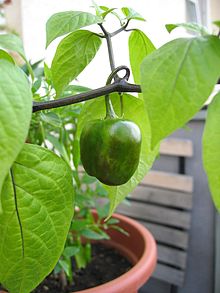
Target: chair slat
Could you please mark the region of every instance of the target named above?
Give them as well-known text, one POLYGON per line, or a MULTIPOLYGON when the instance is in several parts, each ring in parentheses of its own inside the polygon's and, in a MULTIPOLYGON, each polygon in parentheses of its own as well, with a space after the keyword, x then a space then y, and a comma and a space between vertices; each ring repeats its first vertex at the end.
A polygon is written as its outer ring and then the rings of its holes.
POLYGON ((190 220, 191 216, 189 212, 185 211, 177 211, 170 208, 164 207, 160 207, 152 205, 144 205, 143 203, 139 203, 133 202, 131 207, 125 204, 121 204, 118 208, 118 212, 123 213, 129 216, 138 218, 140 220, 145 220, 150 221, 155 223, 159 223, 163 225, 167 225, 177 227, 186 228, 186 229, 190 227, 190 220))
POLYGON ((143 185, 155 186, 155 187, 171 189, 171 190, 175 190, 179 191, 192 193, 193 191, 193 180, 191 176, 175 174, 161 171, 150 171, 145 177, 142 182, 143 185))
POLYGON ((192 194, 162 189, 160 188, 144 186, 145 185, 140 185, 136 187, 134 191, 130 196, 131 199, 138 200, 148 203, 152 203, 170 206, 180 208, 192 209, 192 194))
POLYGON ((188 240, 189 236, 188 235, 188 231, 180 230, 173 228, 165 227, 161 225, 145 222, 141 221, 141 224, 145 226, 152 233, 156 240, 158 242, 170 245, 172 245, 179 248, 186 249, 188 248, 188 240))
POLYGON ((157 246, 158 250, 158 260, 164 263, 168 264, 173 265, 182 269, 185 269, 186 265, 186 259, 187 255, 185 251, 182 251, 174 248, 168 247, 161 245, 158 244, 157 246))
POLYGON ((183 287, 184 279, 184 271, 169 267, 163 264, 158 263, 155 271, 153 274, 154 277, 164 281, 181 287, 182 285, 183 287))
POLYGON ((160 147, 160 154, 173 156, 192 157, 193 155, 193 145, 191 140, 185 139, 169 138, 162 140, 160 147))

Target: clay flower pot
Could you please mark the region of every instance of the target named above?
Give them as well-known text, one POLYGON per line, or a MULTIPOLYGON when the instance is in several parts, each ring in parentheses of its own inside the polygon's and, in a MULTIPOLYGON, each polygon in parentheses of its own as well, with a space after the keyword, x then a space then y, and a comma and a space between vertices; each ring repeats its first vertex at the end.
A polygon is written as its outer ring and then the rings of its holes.
MULTIPOLYGON (((117 278, 111 281, 101 285, 88 289, 75 292, 76 293, 133 293, 137 293, 138 289, 147 281, 153 272, 155 268, 156 264, 157 256, 156 244, 154 239, 150 232, 143 226, 136 221, 124 216, 118 214, 114 214, 114 218, 118 219, 120 221, 119 226, 129 233, 129 237, 115 230, 111 229, 110 228, 107 232, 112 240, 100 241, 106 245, 115 248, 132 262, 133 266, 129 271, 117 278)), ((0 291, 0 293, 6 293, 8 292, 0 291)))
POLYGON ((143 226, 136 221, 124 216, 118 214, 114 214, 114 218, 118 219, 120 221, 119 226, 129 233, 129 237, 115 230, 111 229, 107 232, 112 240, 102 241, 105 245, 116 248, 120 253, 126 257, 132 262, 134 266, 127 272, 119 277, 111 281, 93 288, 88 289, 75 292, 76 293, 129 293, 137 293, 138 289, 147 281, 153 272, 155 268, 156 264, 157 256, 156 244, 154 239, 150 232, 143 226))

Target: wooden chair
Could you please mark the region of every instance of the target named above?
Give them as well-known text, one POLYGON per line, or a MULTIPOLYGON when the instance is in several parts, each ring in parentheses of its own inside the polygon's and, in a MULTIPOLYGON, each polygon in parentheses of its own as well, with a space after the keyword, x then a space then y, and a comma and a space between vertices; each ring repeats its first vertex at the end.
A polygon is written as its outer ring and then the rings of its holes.
POLYGON ((191 223, 192 196, 193 190, 193 177, 185 174, 185 160, 189 160, 193 155, 193 148, 192 141, 188 139, 182 139, 168 138, 162 142, 160 150, 160 159, 168 157, 167 163, 162 164, 169 168, 169 161, 175 159, 177 163, 175 168, 170 171, 164 170, 151 170, 131 195, 128 199, 130 205, 123 202, 116 211, 138 220, 151 231, 157 241, 158 249, 158 261, 156 269, 153 275, 154 278, 170 283, 173 286, 171 292, 174 292, 177 287, 182 287, 184 283, 187 261, 187 254, 189 239, 189 234, 191 223))

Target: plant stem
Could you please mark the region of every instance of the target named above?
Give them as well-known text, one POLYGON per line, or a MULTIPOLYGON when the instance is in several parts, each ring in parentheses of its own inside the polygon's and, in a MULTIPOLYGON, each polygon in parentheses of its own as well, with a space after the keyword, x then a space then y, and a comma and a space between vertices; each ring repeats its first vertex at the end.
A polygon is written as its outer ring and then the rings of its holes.
POLYGON ((113 119, 117 117, 117 115, 116 115, 114 110, 113 107, 111 100, 109 96, 109 94, 105 96, 106 113, 106 117, 104 118, 108 118, 113 119))
POLYGON ((113 37, 123 31, 125 31, 128 25, 130 20, 128 20, 123 26, 114 32, 109 35, 112 37, 113 37))
POLYGON ((141 90, 140 85, 126 83, 124 80, 122 80, 118 82, 114 82, 114 83, 85 93, 81 93, 76 95, 49 101, 37 102, 33 102, 33 112, 49 109, 61 107, 69 105, 74 104, 92 99, 112 93, 117 92, 134 92, 141 93, 141 90))
POLYGON ((103 25, 100 23, 99 25, 104 34, 105 37, 107 42, 108 51, 109 59, 111 70, 112 72, 115 68, 115 65, 114 56, 112 44, 111 35, 109 32, 107 32, 103 25))
POLYGON ((66 275, 63 268, 62 270, 61 268, 61 271, 59 275, 59 277, 63 291, 67 286, 67 280, 66 275))

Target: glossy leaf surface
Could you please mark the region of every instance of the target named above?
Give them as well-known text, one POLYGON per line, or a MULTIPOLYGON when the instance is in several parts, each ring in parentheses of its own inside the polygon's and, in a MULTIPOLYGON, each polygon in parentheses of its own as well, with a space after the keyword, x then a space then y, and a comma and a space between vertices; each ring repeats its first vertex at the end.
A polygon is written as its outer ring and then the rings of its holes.
POLYGON ((146 56, 155 50, 155 48, 153 44, 149 38, 140 30, 136 30, 131 33, 131 34, 129 38, 129 50, 130 62, 133 75, 135 83, 139 84, 140 82, 140 67, 143 60, 146 56))
POLYGON ((73 214, 73 192, 71 171, 66 163, 60 158, 50 151, 36 145, 26 144, 17 158, 12 168, 12 173, 7 177, 3 186, 2 195, 2 202, 3 212, 0 216, 0 233, 1 237, 0 246, 0 283, 12 293, 29 293, 51 272, 58 260, 63 250, 66 238, 73 214))
POLYGON ((77 30, 78 29, 97 23, 102 22, 102 19, 99 17, 90 13, 78 11, 67 11, 65 12, 60 12, 55 14, 51 16, 47 22, 46 27, 46 46, 47 46, 54 40, 58 37, 72 32, 77 30))
POLYGON ((145 103, 149 116, 152 133, 152 146, 154 146, 161 140, 186 123, 189 119, 193 117, 203 105, 211 93, 214 86, 220 75, 220 40, 216 37, 212 36, 187 39, 177 39, 166 44, 146 57, 141 66, 141 86, 145 103))
POLYGON ((70 34, 62 40, 57 48, 55 55, 53 60, 51 69, 54 86, 56 90, 57 96, 59 96, 67 85, 79 75, 95 56, 101 44, 100 38, 92 32, 84 30, 80 30, 70 34))

